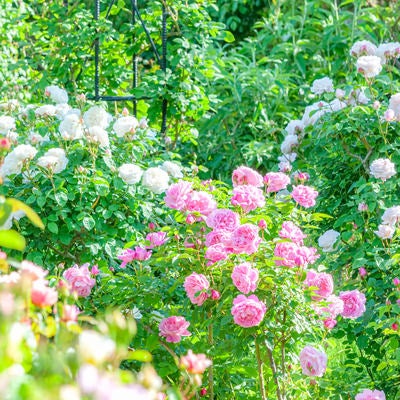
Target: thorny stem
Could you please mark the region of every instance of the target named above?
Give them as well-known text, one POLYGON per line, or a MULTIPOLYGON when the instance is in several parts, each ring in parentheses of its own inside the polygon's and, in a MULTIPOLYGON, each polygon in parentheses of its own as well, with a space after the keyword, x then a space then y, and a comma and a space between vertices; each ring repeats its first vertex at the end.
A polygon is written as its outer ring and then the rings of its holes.
POLYGON ((259 382, 260 388, 261 400, 267 400, 265 390, 265 385, 263 373, 263 362, 261 358, 260 352, 260 348, 259 344, 257 340, 257 336, 255 334, 255 345, 257 362, 258 370, 259 382))
MULTIPOLYGON (((211 365, 208 370, 208 379, 209 399, 212 400, 214 399, 213 378, 213 366, 211 365)), ((212 347, 213 345, 213 325, 211 324, 209 324, 208 329, 208 338, 209 346, 212 347)), ((209 318, 211 318, 211 315, 209 315, 209 318)))
POLYGON ((280 400, 284 400, 284 399, 281 394, 281 393, 277 376, 277 370, 274 358, 273 357, 273 353, 267 341, 265 341, 265 344, 267 351, 268 358, 273 377, 276 387, 277 399, 280 400))

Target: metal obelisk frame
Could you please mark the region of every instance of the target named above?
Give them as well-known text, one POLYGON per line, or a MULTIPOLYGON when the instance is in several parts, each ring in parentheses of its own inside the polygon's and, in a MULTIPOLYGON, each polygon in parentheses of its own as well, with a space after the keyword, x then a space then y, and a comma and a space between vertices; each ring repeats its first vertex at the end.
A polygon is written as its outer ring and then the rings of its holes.
MULTIPOLYGON (((161 37, 162 43, 161 56, 142 18, 137 5, 137 0, 130 0, 131 4, 132 20, 132 26, 138 23, 140 23, 146 35, 148 41, 157 61, 160 66, 161 70, 165 72, 167 68, 167 19, 168 13, 163 2, 162 9, 162 18, 161 37)), ((133 95, 119 96, 100 95, 100 57, 101 51, 99 38, 96 38, 94 44, 94 57, 95 65, 94 88, 94 96, 91 98, 96 101, 133 101, 133 112, 136 117, 137 114, 137 100, 149 99, 149 97, 137 97, 133 95)), ((134 90, 138 85, 138 59, 137 54, 133 54, 132 59, 132 86, 134 90)), ((162 103, 162 112, 161 133, 165 133, 167 126, 167 99, 163 98, 162 103)), ((95 5, 94 16, 95 20, 99 20, 100 16, 100 0, 95 0, 95 5)), ((108 17, 116 0, 110 0, 110 2, 105 17, 108 17)), ((132 42, 136 38, 132 34, 132 42)))

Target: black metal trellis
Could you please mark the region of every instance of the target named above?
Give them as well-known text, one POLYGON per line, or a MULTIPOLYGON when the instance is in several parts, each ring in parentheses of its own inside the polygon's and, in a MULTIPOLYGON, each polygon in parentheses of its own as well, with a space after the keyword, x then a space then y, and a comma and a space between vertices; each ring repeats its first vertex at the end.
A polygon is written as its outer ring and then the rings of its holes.
MULTIPOLYGON (((130 0, 131 4, 132 20, 132 25, 140 23, 145 33, 155 57, 162 71, 166 72, 167 66, 167 21, 168 13, 164 4, 162 6, 162 18, 161 37, 162 43, 161 56, 143 20, 138 8, 137 0, 130 0)), ((100 41, 97 37, 94 42, 94 53, 95 68, 94 85, 94 95, 90 98, 96 101, 133 101, 133 111, 135 117, 137 114, 137 100, 151 99, 147 96, 137 97, 133 95, 121 96, 100 95, 100 41)), ((138 85, 138 59, 137 54, 133 54, 132 59, 132 86, 134 90, 138 85)), ((162 112, 161 133, 165 133, 167 126, 167 109, 168 103, 166 98, 162 98, 162 112)), ((95 0, 94 18, 97 22, 100 17, 100 0, 95 0)), ((116 0, 110 0, 105 17, 106 19, 110 14, 111 10, 116 0)), ((135 38, 132 34, 132 39, 134 42, 135 38)))

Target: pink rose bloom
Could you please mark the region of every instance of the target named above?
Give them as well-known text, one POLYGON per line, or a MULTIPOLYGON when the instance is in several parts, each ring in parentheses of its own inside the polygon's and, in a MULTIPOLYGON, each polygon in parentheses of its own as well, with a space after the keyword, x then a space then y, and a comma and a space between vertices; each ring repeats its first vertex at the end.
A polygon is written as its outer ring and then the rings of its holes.
POLYGON ((178 316, 172 316, 162 320, 159 325, 159 332, 160 330, 159 336, 164 336, 167 342, 176 343, 180 341, 182 336, 190 336, 191 334, 187 329, 191 323, 187 322, 184 317, 178 316))
POLYGON ((208 247, 213 245, 222 243, 226 246, 231 246, 231 244, 232 232, 225 230, 214 230, 210 232, 204 237, 206 238, 205 245, 208 247))
POLYGON ((33 304, 40 307, 44 307, 53 305, 57 302, 58 298, 58 294, 56 290, 52 288, 48 287, 48 282, 45 280, 36 280, 32 282, 31 293, 31 300, 33 304))
POLYGON ((257 281, 259 277, 259 272, 256 268, 252 268, 250 263, 246 262, 236 266, 233 271, 231 277, 236 288, 242 293, 247 294, 256 290, 257 286, 257 281))
POLYGON ((336 326, 337 322, 334 318, 328 318, 323 321, 324 325, 327 329, 332 329, 336 326))
POLYGON ((303 245, 303 239, 307 237, 301 230, 301 229, 292 222, 290 221, 285 221, 287 222, 283 222, 281 231, 278 233, 281 238, 284 238, 292 240, 295 243, 299 245, 303 245))
POLYGON ((362 392, 360 393, 355 396, 355 400, 386 400, 385 392, 377 390, 372 390, 366 389, 362 392))
POLYGON ((193 183, 181 180, 174 184, 173 184, 166 190, 165 203, 169 208, 176 209, 182 211, 186 209, 186 205, 189 198, 189 196, 192 191, 192 184, 193 183))
POLYGON ((154 232, 150 233, 146 236, 146 240, 150 242, 150 246, 147 247, 151 249, 151 248, 158 247, 162 245, 166 242, 166 232, 162 232, 161 231, 157 232, 154 232))
POLYGON ((298 171, 294 173, 293 178, 302 182, 308 181, 310 178, 310 176, 308 175, 310 174, 298 171))
POLYGON ((145 248, 138 246, 134 249, 135 254, 135 258, 133 259, 140 261, 144 261, 150 258, 152 253, 153 252, 149 251, 145 248))
POLYGON ((313 270, 309 270, 307 274, 304 284, 309 287, 314 287, 317 289, 314 289, 315 296, 312 297, 313 300, 321 300, 322 298, 326 298, 332 294, 334 289, 334 285, 332 275, 327 273, 319 273, 313 270))
POLYGON ((189 373, 194 374, 203 374, 206 369, 212 365, 212 361, 206 358, 206 354, 193 354, 192 350, 188 350, 187 356, 181 356, 180 361, 180 366, 186 369, 189 373))
POLYGON ((152 252, 146 249, 139 246, 138 246, 134 248, 136 249, 125 249, 118 257, 122 262, 120 266, 121 268, 125 268, 128 263, 134 261, 134 260, 143 261, 149 259, 151 256, 152 252))
POLYGON ((201 191, 193 191, 189 194, 186 206, 186 210, 193 212, 197 212, 204 216, 208 216, 211 212, 215 210, 217 206, 216 202, 211 194, 207 192, 201 191))
POLYGON ((262 230, 263 230, 267 228, 267 224, 265 220, 263 219, 261 219, 258 223, 258 227, 262 230))
POLYGON ((93 276, 97 276, 100 272, 99 267, 98 269, 98 265, 94 265, 94 267, 93 265, 91 269, 91 273, 93 276))
POLYGON ((316 306, 314 307, 317 314, 323 314, 321 313, 329 314, 331 318, 335 318, 339 315, 342 314, 344 307, 344 302, 338 296, 334 295, 331 295, 322 301, 328 305, 324 306, 316 306))
POLYGON ((62 312, 62 316, 61 320, 64 322, 76 322, 77 320, 77 318, 80 313, 80 311, 78 307, 74 305, 72 305, 64 304, 63 307, 62 312))
POLYGON ((259 207, 263 207, 265 204, 265 199, 263 191, 258 188, 254 186, 248 185, 243 185, 233 188, 233 194, 231 201, 232 205, 236 206, 240 206, 244 211, 244 212, 248 212, 253 210, 259 207))
POLYGON ((267 187, 267 192, 269 193, 273 192, 277 192, 286 188, 290 183, 290 178, 285 174, 281 172, 268 172, 264 177, 264 182, 267 187))
POLYGON ((314 264, 316 260, 320 258, 320 256, 318 253, 317 249, 313 247, 301 246, 300 249, 300 253, 302 254, 306 261, 306 265, 313 264, 314 264))
POLYGON ((221 296, 220 292, 217 292, 219 291, 213 289, 212 291, 211 289, 211 296, 212 300, 219 300, 221 296))
POLYGON ((327 355, 323 352, 316 349, 311 346, 305 346, 303 350, 301 351, 300 356, 300 362, 302 369, 303 374, 310 376, 316 376, 321 377, 325 373, 327 364, 327 355))
POLYGON ((250 168, 245 166, 241 166, 233 171, 232 178, 233 185, 234 187, 242 185, 251 185, 257 187, 263 187, 263 177, 256 171, 250 168))
POLYGON ((367 271, 364 267, 360 267, 358 271, 359 271, 359 275, 363 278, 368 274, 367 271))
POLYGON ((277 266, 284 266, 291 267, 300 266, 304 267, 308 265, 310 256, 309 248, 303 246, 301 247, 294 243, 290 242, 281 242, 276 245, 274 252, 274 256, 280 258, 274 261, 277 266))
POLYGON ((91 274, 88 268, 89 264, 85 264, 80 267, 75 264, 74 266, 66 270, 63 274, 63 276, 68 282, 72 291, 77 293, 81 297, 86 297, 90 295, 91 290, 94 286, 96 282, 96 279, 91 278, 91 274))
POLYGON ((49 272, 44 270, 44 269, 29 261, 25 260, 21 262, 20 267, 20 274, 22 278, 22 279, 30 281, 41 280, 43 280, 48 273, 49 272))
POLYGON ((225 248, 224 244, 220 243, 211 246, 207 248, 205 255, 206 256, 204 257, 210 261, 206 265, 211 265, 218 261, 226 259, 228 255, 225 248))
POLYGON ((310 187, 303 185, 297 185, 299 186, 294 186, 291 195, 294 200, 300 205, 306 208, 309 208, 315 205, 316 201, 314 200, 318 197, 318 192, 314 189, 310 187))
POLYGON ((237 228, 240 224, 240 219, 239 215, 235 212, 228 209, 217 209, 210 213, 206 220, 206 225, 215 230, 221 230, 232 231, 237 228))
POLYGON ((393 279, 393 282, 394 286, 399 286, 400 284, 400 279, 396 277, 396 278, 393 279))
POLYGON ((261 241, 261 239, 258 234, 259 230, 258 226, 248 223, 240 226, 233 231, 232 236, 232 242, 233 252, 237 254, 245 253, 248 254, 252 254, 258 250, 258 246, 261 241))
POLYGON ((342 314, 341 314, 344 318, 355 319, 359 317, 364 313, 366 309, 365 305, 366 299, 365 295, 357 290, 341 292, 339 296, 344 303, 344 308, 342 314))
POLYGON ((263 319, 266 311, 266 307, 264 303, 259 300, 257 296, 253 295, 247 297, 243 295, 238 295, 233 301, 233 306, 231 312, 234 318, 234 322, 238 325, 242 327, 251 327, 259 325, 263 319))
POLYGON ((186 278, 183 285, 187 294, 187 295, 192 303, 200 306, 211 296, 207 293, 210 286, 209 282, 206 277, 202 274, 198 274, 194 272, 186 278))

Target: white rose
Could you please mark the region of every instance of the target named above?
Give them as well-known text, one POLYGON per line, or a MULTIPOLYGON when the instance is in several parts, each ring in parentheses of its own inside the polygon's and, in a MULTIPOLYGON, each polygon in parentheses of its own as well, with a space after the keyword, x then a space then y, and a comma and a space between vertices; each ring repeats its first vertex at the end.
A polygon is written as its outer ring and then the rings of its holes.
POLYGON ((400 57, 400 43, 398 42, 390 42, 388 43, 384 43, 379 46, 376 51, 376 56, 380 57, 381 61, 382 64, 386 64, 387 60, 390 59, 394 59, 400 57))
POLYGON ((68 103, 68 96, 67 91, 55 85, 52 85, 45 88, 45 95, 49 96, 51 100, 55 102, 57 104, 68 103))
POLYGON ((120 177, 125 183, 130 184, 135 184, 139 182, 141 178, 143 173, 142 169, 138 166, 134 164, 122 164, 118 169, 119 175, 120 177))
POLYGON ((318 240, 318 244, 322 249, 325 252, 330 252, 334 250, 333 247, 337 239, 340 235, 340 233, 334 230, 329 230, 324 233, 324 234, 320 236, 318 240))
POLYGON ((72 114, 67 114, 60 124, 59 127, 59 131, 64 140, 74 140, 79 139, 83 137, 83 127, 81 119, 78 115, 71 113, 72 114))
POLYGON ((335 112, 339 111, 346 107, 347 107, 347 105, 346 103, 339 100, 340 99, 335 99, 329 103, 329 105, 332 111, 335 112))
POLYGON ((56 107, 53 105, 44 105, 35 109, 35 115, 39 117, 46 117, 55 116, 57 111, 56 107))
POLYGON ((378 179, 381 178, 384 182, 387 178, 388 179, 396 174, 395 167, 394 163, 393 163, 388 159, 382 159, 382 158, 373 161, 370 166, 370 172, 372 176, 378 179))
POLYGON ((379 57, 375 56, 362 56, 357 60, 356 64, 357 70, 367 78, 371 78, 374 77, 380 73, 382 69, 381 59, 379 57))
POLYGON ((58 104, 55 106, 56 110, 56 117, 60 120, 64 119, 66 115, 70 112, 71 108, 68 104, 58 104))
POLYGON ((395 228, 393 226, 389 225, 382 224, 378 226, 378 231, 374 231, 374 232, 379 238, 384 239, 391 239, 393 236, 395 232, 395 228))
POLYGON ((174 178, 183 178, 182 168, 177 164, 170 161, 166 161, 162 164, 161 168, 174 178))
POLYGON ((94 106, 90 108, 83 114, 83 118, 87 128, 89 128, 93 126, 99 126, 105 129, 106 128, 108 127, 112 119, 111 115, 110 114, 106 112, 106 110, 99 106, 94 106))
POLYGON ((357 42, 353 44, 352 48, 350 50, 350 55, 357 57, 368 55, 376 55, 377 47, 372 43, 366 40, 362 40, 364 41, 357 41, 357 42))
POLYGON ((134 134, 136 130, 139 126, 139 121, 134 117, 130 116, 126 116, 117 119, 113 126, 114 131, 118 137, 123 137, 126 133, 130 133, 134 134))
POLYGON ((65 151, 60 148, 54 148, 47 151, 43 156, 38 159, 37 164, 43 168, 47 169, 52 170, 53 173, 57 174, 63 171, 66 167, 68 163, 68 159, 66 158, 65 151))
POLYGON ((10 130, 15 129, 15 119, 9 116, 1 116, 0 119, 0 134, 7 135, 10 130))
POLYGON ((147 188, 154 193, 159 194, 164 192, 169 186, 169 177, 167 173, 160 168, 150 168, 144 172, 142 178, 142 184, 147 188))
POLYGON ((315 94, 331 93, 334 92, 333 81, 329 77, 325 77, 323 78, 314 80, 314 81, 311 88, 311 92, 315 94))
POLYGON ((298 139, 297 135, 289 135, 291 134, 287 135, 281 145, 281 150, 283 154, 286 154, 291 153, 293 147, 298 145, 298 139))
POLYGON ((398 93, 393 95, 392 95, 389 101, 389 105, 388 108, 394 111, 397 120, 398 119, 399 121, 400 117, 400 93, 398 93))
POLYGON ((88 127, 87 133, 88 139, 100 144, 100 146, 105 147, 109 147, 109 138, 108 134, 106 130, 99 126, 93 126, 89 128, 88 127))
POLYGON ((43 137, 39 133, 32 131, 31 131, 28 136, 28 140, 33 144, 39 144, 50 141, 49 136, 47 135, 43 137))
POLYGON ((79 337, 78 346, 78 352, 83 362, 86 363, 98 365, 103 363, 108 360, 112 359, 115 354, 116 348, 115 342, 111 339, 100 334, 95 331, 86 330, 82 332, 79 337))
POLYGON ((394 206, 385 210, 384 214, 382 216, 382 220, 383 224, 388 225, 395 225, 400 219, 400 206, 394 206))
POLYGON ((316 122, 325 114, 331 111, 328 103, 321 101, 306 107, 302 118, 302 121, 305 127, 309 126, 310 125, 315 125, 316 122))
POLYGON ((304 125, 302 121, 300 120, 292 120, 291 119, 285 128, 285 131, 290 135, 292 135, 303 132, 304 128, 304 125))

